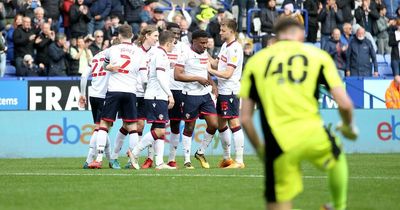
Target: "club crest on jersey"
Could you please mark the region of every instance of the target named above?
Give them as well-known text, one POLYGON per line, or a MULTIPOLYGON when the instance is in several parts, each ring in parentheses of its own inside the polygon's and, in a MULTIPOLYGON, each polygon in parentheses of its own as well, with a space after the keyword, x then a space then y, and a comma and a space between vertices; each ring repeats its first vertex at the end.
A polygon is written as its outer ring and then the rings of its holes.
POLYGON ((152 106, 155 107, 156 107, 156 103, 152 103, 152 106))
POLYGON ((190 118, 190 114, 188 113, 187 112, 185 116, 187 120, 188 119, 190 118))
POLYGON ((164 116, 162 114, 158 114, 160 115, 158 116, 160 120, 163 120, 164 116))

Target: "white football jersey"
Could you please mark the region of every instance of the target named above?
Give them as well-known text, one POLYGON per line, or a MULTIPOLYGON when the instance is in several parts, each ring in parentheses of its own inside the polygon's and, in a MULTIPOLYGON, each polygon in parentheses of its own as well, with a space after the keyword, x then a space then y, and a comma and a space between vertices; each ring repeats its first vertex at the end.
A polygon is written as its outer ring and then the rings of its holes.
POLYGON ((168 95, 172 94, 169 87, 170 80, 169 82, 168 76, 170 75, 171 68, 170 70, 170 62, 166 51, 160 47, 158 47, 155 49, 149 64, 149 77, 144 98, 147 99, 168 100, 168 95))
POLYGON ((122 67, 116 72, 110 72, 110 75, 108 83, 108 91, 113 92, 121 92, 136 93, 137 77, 139 77, 139 71, 141 65, 142 67, 144 62, 145 64, 145 60, 138 56, 141 49, 133 44, 129 43, 123 43, 114 46, 113 45, 105 55, 105 62, 109 63, 113 65, 118 65, 122 67))
POLYGON ((243 56, 243 49, 240 43, 239 44, 236 40, 228 44, 225 42, 222 46, 220 52, 218 56, 219 59, 218 64, 218 71, 226 71, 226 69, 229 65, 235 69, 231 77, 227 79, 217 77, 218 79, 218 92, 223 95, 238 94, 240 87, 240 81, 242 72, 243 56))
MULTIPOLYGON (((140 71, 147 71, 147 75, 148 73, 148 64, 152 55, 152 51, 153 51, 155 47, 150 47, 150 48, 146 50, 143 46, 141 46, 139 52, 139 56, 140 58, 145 60, 145 62, 142 62, 142 66, 140 67, 140 71)), ((137 86, 136 84, 137 89, 136 96, 139 97, 144 97, 145 91, 143 88, 143 82, 144 82, 142 77, 138 76, 137 79, 137 86)))
MULTIPOLYGON (((208 77, 208 67, 209 63, 207 50, 200 54, 197 53, 190 48, 187 48, 178 61, 176 65, 184 68, 184 73, 188 75, 193 75, 205 78, 206 80, 208 77)), ((209 93, 208 89, 204 86, 198 82, 185 82, 182 90, 183 94, 194 95, 205 95, 209 93)))
POLYGON ((174 69, 175 65, 178 61, 178 57, 181 57, 183 53, 184 53, 186 48, 189 48, 189 46, 180 41, 178 41, 177 44, 175 44, 174 48, 171 53, 168 53, 168 57, 170 61, 171 65, 170 78, 170 89, 173 90, 182 90, 183 88, 184 83, 179 81, 176 81, 174 78, 174 69))
POLYGON ((105 55, 109 49, 109 48, 100 52, 93 57, 90 65, 92 78, 91 85, 89 88, 89 96, 92 97, 105 98, 108 86, 108 79, 110 75, 110 72, 104 70, 103 66, 105 57, 105 55))

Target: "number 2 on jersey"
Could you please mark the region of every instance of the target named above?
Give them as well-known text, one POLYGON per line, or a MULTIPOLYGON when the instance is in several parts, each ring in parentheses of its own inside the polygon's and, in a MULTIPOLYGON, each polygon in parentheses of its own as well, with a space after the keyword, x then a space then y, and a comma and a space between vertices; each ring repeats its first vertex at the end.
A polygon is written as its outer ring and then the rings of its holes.
POLYGON ((131 63, 131 59, 129 55, 123 54, 119 55, 122 56, 120 57, 126 61, 123 63, 118 71, 120 73, 128 74, 129 72, 129 70, 124 69, 131 63))

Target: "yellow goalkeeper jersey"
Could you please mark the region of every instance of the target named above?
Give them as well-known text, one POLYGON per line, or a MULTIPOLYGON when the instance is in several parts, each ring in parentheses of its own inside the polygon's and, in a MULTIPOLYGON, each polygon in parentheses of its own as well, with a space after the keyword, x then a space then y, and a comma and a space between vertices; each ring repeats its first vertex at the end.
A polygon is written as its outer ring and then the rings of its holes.
POLYGON ((281 41, 260 51, 250 58, 247 63, 243 72, 241 83, 240 97, 245 98, 250 98, 258 103, 261 111, 261 120, 265 138, 269 138, 268 135, 272 135, 283 151, 288 151, 295 148, 304 141, 318 129, 323 129, 323 121, 319 113, 318 99, 319 93, 319 84, 325 84, 328 89, 343 85, 331 56, 324 51, 311 45, 293 41, 281 41))

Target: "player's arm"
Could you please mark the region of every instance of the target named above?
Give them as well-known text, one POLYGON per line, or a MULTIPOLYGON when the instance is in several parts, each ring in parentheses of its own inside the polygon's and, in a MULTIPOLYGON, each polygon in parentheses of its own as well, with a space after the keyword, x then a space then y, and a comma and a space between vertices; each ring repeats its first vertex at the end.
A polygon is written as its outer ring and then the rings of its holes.
POLYGON ((85 72, 81 75, 80 84, 80 91, 79 106, 82 108, 84 108, 87 102, 86 99, 86 92, 87 80, 90 74, 91 70, 91 66, 89 65, 85 72))
POLYGON ((252 72, 252 69, 254 65, 254 59, 250 58, 246 66, 245 71, 243 71, 243 76, 241 82, 241 87, 239 95, 242 99, 240 114, 240 118, 241 124, 252 145, 255 149, 259 157, 264 161, 264 147, 260 139, 257 134, 253 121, 254 108, 256 103, 259 102, 259 97, 257 92, 256 87, 254 76, 252 72))
POLYGON ((180 64, 176 64, 175 66, 174 73, 174 79, 178 81, 185 82, 198 82, 203 85, 205 86, 210 85, 208 78, 204 78, 197 76, 185 74, 184 70, 184 66, 180 64))

